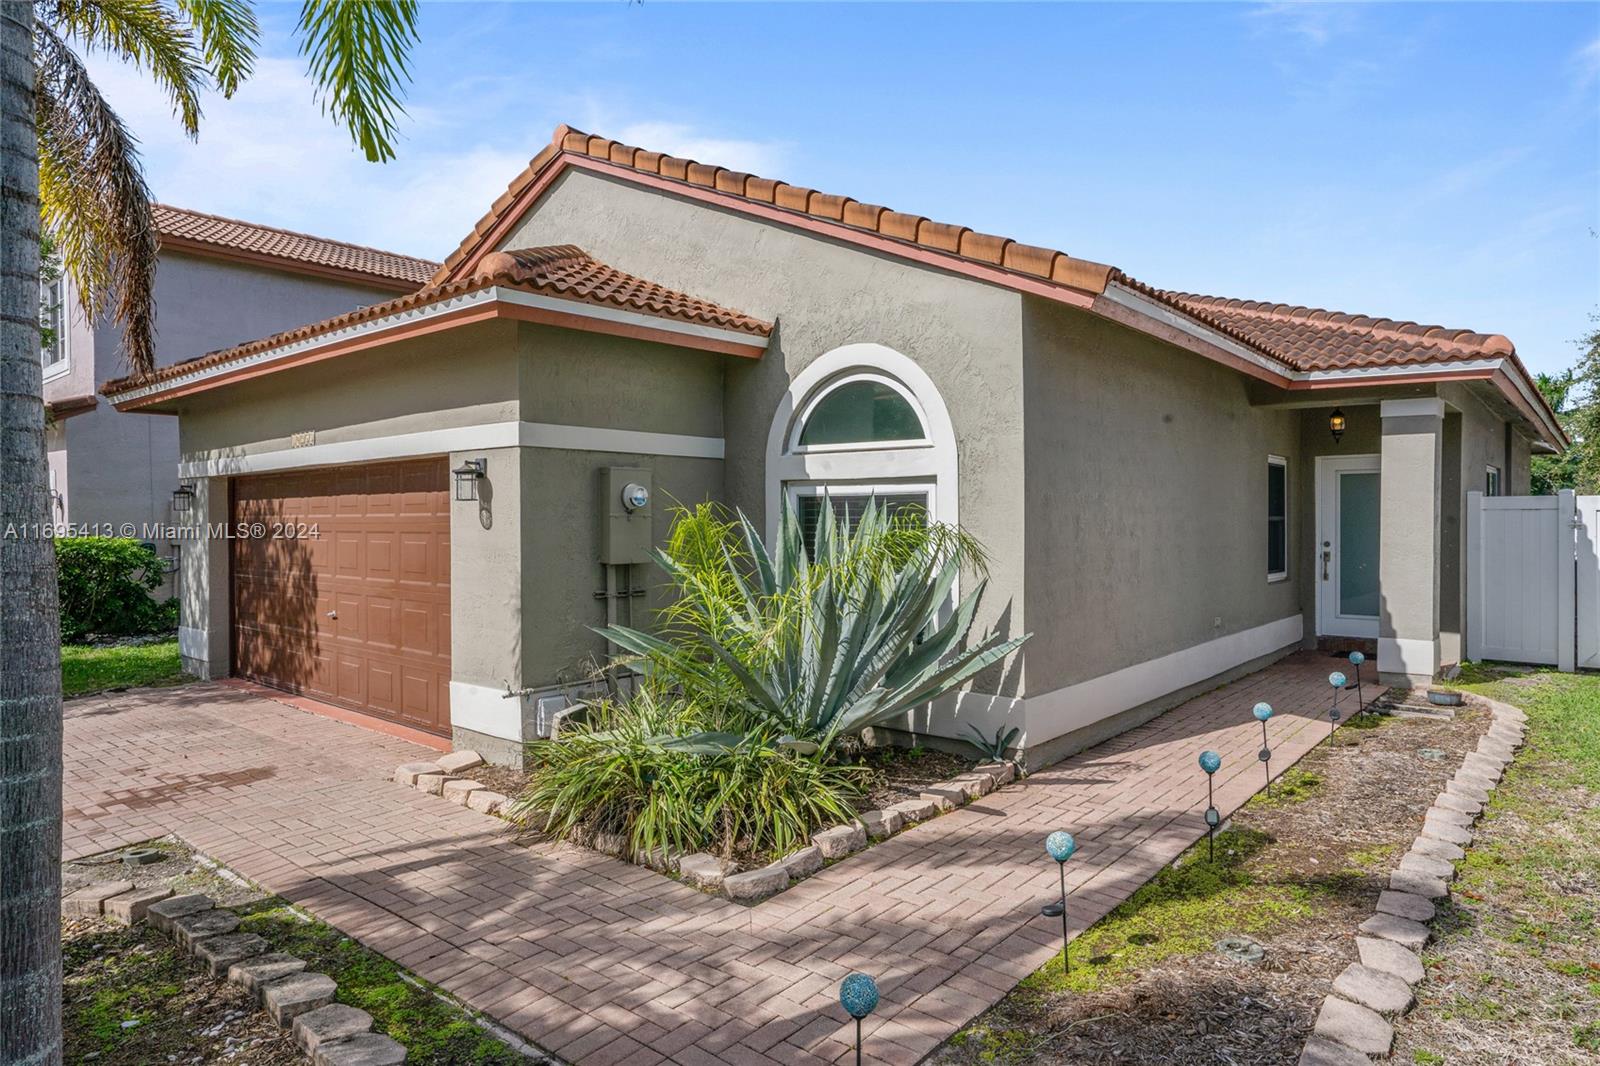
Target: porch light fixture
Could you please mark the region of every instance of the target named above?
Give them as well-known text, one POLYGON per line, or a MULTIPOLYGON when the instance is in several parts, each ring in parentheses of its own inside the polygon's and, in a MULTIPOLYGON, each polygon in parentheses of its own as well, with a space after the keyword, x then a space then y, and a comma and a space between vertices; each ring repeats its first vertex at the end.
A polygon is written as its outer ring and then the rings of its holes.
POLYGON ((1046 917, 1060 917, 1062 925, 1063 963, 1063 974, 1069 972, 1068 948, 1068 926, 1066 914, 1067 897, 1064 873, 1065 864, 1077 850, 1077 845, 1071 834, 1064 831, 1055 831, 1046 836, 1045 847, 1048 855, 1057 862, 1060 875, 1060 899, 1044 905, 1041 909, 1041 914, 1046 917))
POLYGON ((1208 805, 1204 817, 1207 827, 1208 849, 1208 861, 1214 861, 1214 837, 1221 820, 1219 812, 1214 805, 1213 784, 1213 776, 1220 768, 1222 760, 1219 754, 1214 751, 1207 750, 1202 752, 1198 758, 1198 763, 1207 776, 1208 796, 1208 805))
POLYGON ((849 974, 841 983, 839 993, 840 1003, 856 1023, 856 1064, 861 1065, 861 1021, 875 1009, 879 1002, 879 991, 873 978, 866 974, 857 972, 849 974))
POLYGON ((192 508, 197 495, 192 483, 182 483, 172 494, 171 508, 176 513, 188 513, 192 508))
POLYGON ((1263 745, 1258 754, 1258 759, 1263 763, 1266 777, 1266 794, 1270 796, 1271 777, 1270 766, 1271 750, 1268 743, 1267 722, 1273 715, 1274 711, 1270 704, 1265 702, 1258 702, 1253 709, 1253 715, 1261 724, 1263 735, 1263 745))
POLYGON ((1335 408, 1329 417, 1329 428, 1334 442, 1339 443, 1347 427, 1347 421, 1342 409, 1335 408))
POLYGON ((454 499, 458 501, 475 501, 479 499, 478 482, 486 476, 486 458, 476 458, 464 460, 461 466, 453 470, 455 488, 454 499))

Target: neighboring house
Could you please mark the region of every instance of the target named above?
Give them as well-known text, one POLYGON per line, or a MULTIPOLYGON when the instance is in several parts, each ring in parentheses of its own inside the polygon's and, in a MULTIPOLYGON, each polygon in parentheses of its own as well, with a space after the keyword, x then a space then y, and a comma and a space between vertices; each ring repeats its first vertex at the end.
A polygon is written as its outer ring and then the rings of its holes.
POLYGON ((1194 693, 1301 647, 1372 641, 1385 679, 1424 680, 1462 647, 1462 511, 1467 490, 1527 491, 1530 451, 1565 446, 1561 432, 1506 338, 1303 308, 1158 291, 1109 266, 840 197, 614 143, 562 127, 420 292, 105 388, 118 410, 175 414, 199 516, 281 524, 317 538, 210 539, 185 552, 183 652, 190 666, 212 676, 236 673, 445 737, 508 761, 547 727, 556 685, 606 650, 591 628, 615 617, 641 619, 663 593, 642 549, 666 536, 674 502, 725 501, 771 527, 786 496, 809 522, 827 505, 848 513, 870 495, 964 526, 988 547, 990 584, 977 624, 1034 637, 1015 660, 905 726, 953 737, 964 723, 1022 725, 1033 756, 1045 761, 1136 723, 1194 693))
MULTIPOLYGON (((423 285, 438 264, 334 241, 162 205, 152 207, 161 245, 155 295, 158 362, 164 366, 278 330, 389 299, 423 285)), ((175 418, 133 418, 95 400, 103 382, 125 375, 120 330, 109 317, 91 325, 65 275, 40 292, 44 320, 53 327, 54 341, 42 351, 53 520, 64 528, 115 534, 126 531, 155 544, 162 555, 176 555, 178 545, 161 534, 174 520, 173 493, 177 488, 178 430, 175 418)))

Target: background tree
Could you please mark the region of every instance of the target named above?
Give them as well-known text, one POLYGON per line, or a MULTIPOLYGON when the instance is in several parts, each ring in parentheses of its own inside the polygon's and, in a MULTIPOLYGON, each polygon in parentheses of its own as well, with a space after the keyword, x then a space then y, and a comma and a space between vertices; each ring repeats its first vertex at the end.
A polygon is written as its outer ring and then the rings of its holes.
MULTIPOLYGON (((1549 495, 1568 487, 1585 494, 1600 493, 1600 328, 1594 328, 1577 342, 1582 352, 1576 365, 1557 375, 1537 374, 1538 387, 1555 412, 1573 445, 1559 456, 1535 456, 1532 463, 1531 491, 1537 495, 1549 495)), ((1591 319, 1600 324, 1599 314, 1591 319)))
MULTIPOLYGON (((175 116, 191 138, 199 133, 202 98, 211 90, 230 97, 251 74, 259 33, 250 1, 233 0, 0 0, 0 1064, 53 1064, 61 1062, 59 883, 62 759, 57 590, 45 461, 39 304, 41 223, 52 241, 88 315, 109 311, 123 332, 123 356, 133 374, 148 374, 155 366, 153 289, 158 245, 136 142, 91 79, 80 52, 114 56, 142 70, 169 95, 175 116)), ((416 0, 303 0, 295 30, 314 90, 326 114, 345 126, 369 161, 392 158, 409 53, 416 40, 416 0)))

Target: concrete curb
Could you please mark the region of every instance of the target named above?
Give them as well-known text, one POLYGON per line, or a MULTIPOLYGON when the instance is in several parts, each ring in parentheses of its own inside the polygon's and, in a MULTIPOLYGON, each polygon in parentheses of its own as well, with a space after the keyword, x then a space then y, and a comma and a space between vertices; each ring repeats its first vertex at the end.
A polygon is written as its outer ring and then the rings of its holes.
POLYGON ((1490 710, 1494 722, 1425 815, 1424 827, 1389 878, 1388 889, 1380 894, 1375 915, 1361 923, 1357 944, 1361 962, 1348 968, 1335 984, 1335 993, 1325 997, 1314 1030, 1299 1056, 1299 1066, 1329 1066, 1388 1057, 1393 1044, 1393 1020, 1406 1013, 1414 1002, 1412 991, 1426 976, 1419 954, 1431 933, 1425 923, 1435 916, 1434 900, 1446 897, 1460 861, 1474 838, 1473 827, 1505 770, 1526 738, 1526 713, 1515 707, 1474 695, 1469 700, 1490 710))

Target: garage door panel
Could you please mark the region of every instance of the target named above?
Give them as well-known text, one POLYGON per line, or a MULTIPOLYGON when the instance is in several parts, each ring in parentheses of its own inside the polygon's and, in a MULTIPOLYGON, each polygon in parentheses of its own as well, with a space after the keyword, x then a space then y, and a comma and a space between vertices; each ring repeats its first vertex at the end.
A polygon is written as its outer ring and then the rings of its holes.
POLYGON ((242 676, 434 732, 448 733, 449 629, 449 466, 443 458, 256 476, 235 480, 233 520, 317 525, 316 538, 234 541, 235 670, 242 676))

